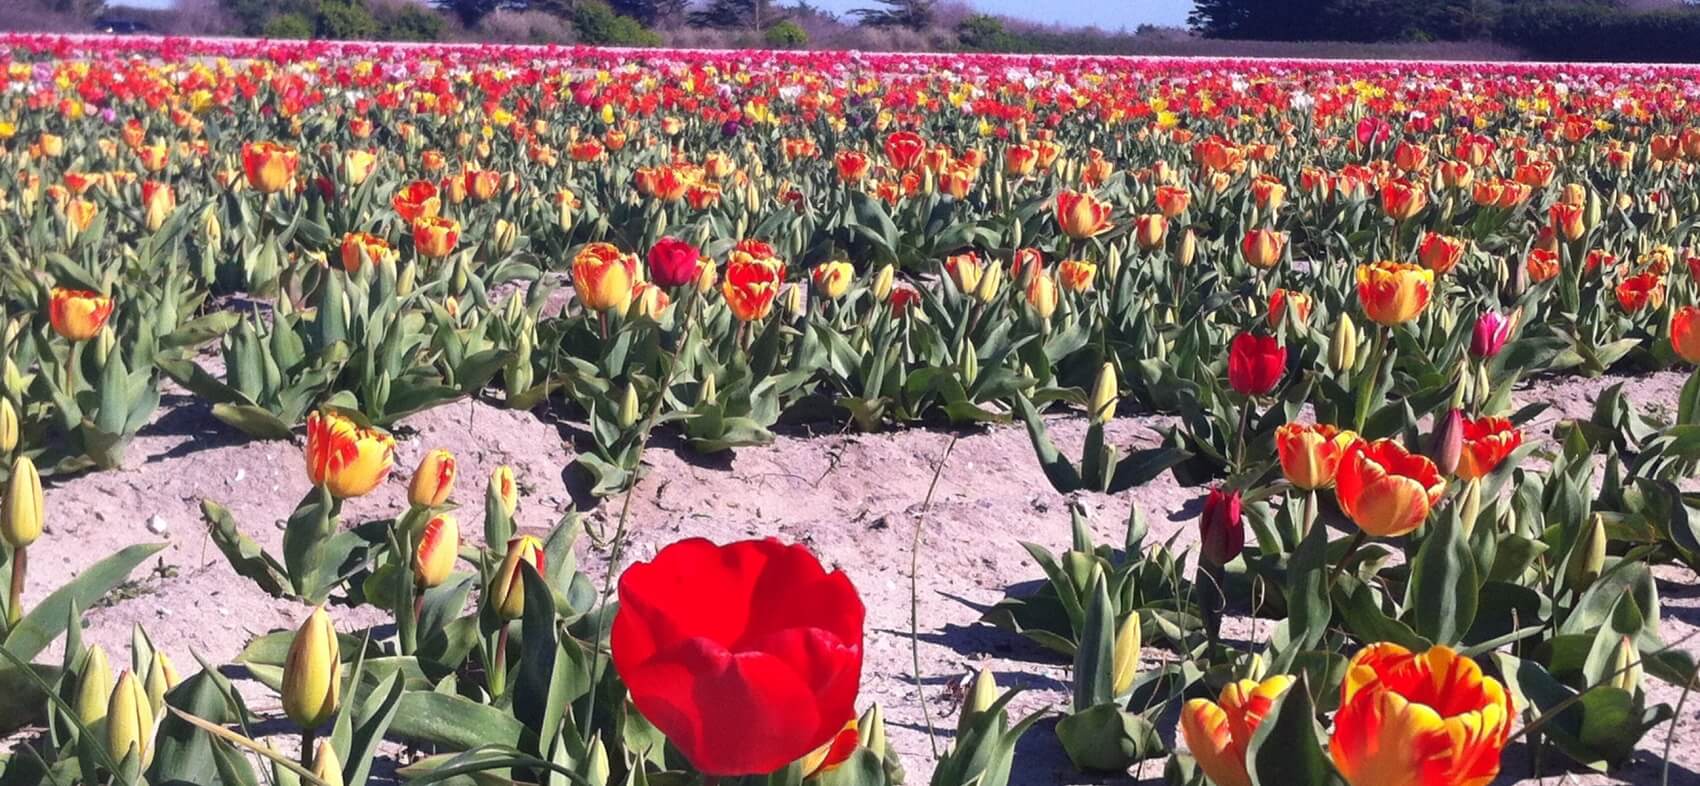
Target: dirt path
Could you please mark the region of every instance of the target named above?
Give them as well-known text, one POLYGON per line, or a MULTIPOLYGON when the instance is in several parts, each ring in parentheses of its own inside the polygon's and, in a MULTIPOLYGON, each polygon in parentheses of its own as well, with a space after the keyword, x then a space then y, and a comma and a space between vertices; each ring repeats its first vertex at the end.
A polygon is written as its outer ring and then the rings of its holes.
MULTIPOLYGON (((902 752, 910 783, 925 783, 931 769, 926 728, 911 679, 909 558, 916 525, 920 521, 919 652, 928 714, 942 736, 955 727, 954 685, 974 668, 991 667, 1004 687, 1027 687, 1016 708, 1020 713, 1066 703, 1067 665, 1010 634, 978 625, 975 604, 993 604, 1012 585, 1041 577, 1016 541, 1025 539, 1058 549, 1069 541, 1069 501, 1046 484, 1021 428, 960 433, 925 519, 920 515, 935 468, 953 435, 917 429, 879 435, 786 433, 770 446, 707 459, 684 452, 662 437, 647 455, 650 471, 634 492, 629 556, 643 560, 677 537, 704 536, 719 540, 771 536, 809 544, 825 561, 850 573, 869 609, 863 705, 877 700, 887 711, 893 745, 902 752)), ((273 550, 281 544, 281 523, 308 487, 297 445, 247 441, 211 418, 202 403, 171 395, 159 415, 134 444, 131 467, 54 483, 47 492, 50 531, 32 551, 32 602, 69 575, 124 545, 167 539, 172 545, 112 602, 89 611, 84 636, 116 653, 127 651, 131 627, 140 623, 179 664, 192 664, 191 649, 216 662, 231 659, 252 636, 295 623, 305 611, 296 603, 271 599, 232 572, 206 535, 197 508, 203 496, 226 504, 251 537, 273 550)), ((406 477, 425 449, 444 446, 457 454, 462 472, 456 499, 478 510, 486 479, 497 465, 512 464, 525 492, 518 517, 522 527, 545 530, 574 502, 583 482, 569 472, 571 427, 481 403, 460 402, 411 418, 399 438, 397 473, 380 491, 346 506, 348 519, 389 516, 404 507, 406 477)), ((1119 497, 1079 494, 1100 539, 1119 539, 1131 503, 1147 514, 1157 540, 1179 531, 1189 538, 1200 492, 1166 477, 1119 497)), ((1095 782, 1071 772, 1047 723, 1030 734, 1018 751, 1015 784, 1095 782)), ((1557 417, 1586 417, 1593 395, 1614 380, 1568 380, 1540 384, 1520 394, 1521 403, 1544 399, 1555 407, 1530 430, 1544 439, 1557 417)), ((1678 640, 1700 626, 1700 586, 1688 571, 1660 568, 1666 639, 1678 640)), ((1548 775, 1544 783, 1657 783, 1665 729, 1661 727, 1617 778, 1548 775)), ((1670 783, 1700 785, 1700 725, 1691 709, 1679 721, 1670 783)), ((1628 380, 1629 398, 1643 408, 1673 408, 1681 377, 1660 374, 1628 380)), ((1130 416, 1114 423, 1111 434, 1120 444, 1152 445, 1162 419, 1130 416)), ((382 614, 339 611, 338 624, 345 629, 385 622, 382 614)), ((1079 422, 1061 419, 1054 428, 1066 452, 1083 437, 1079 422)), ((1515 748, 1506 753, 1507 783, 1527 771, 1527 751, 1515 748)), ((619 505, 607 504, 590 512, 592 524, 611 525, 619 505)), ((603 572, 606 555, 581 545, 588 570, 603 572)), ((276 710, 276 699, 259 689, 249 691, 258 710, 276 710)), ((1675 690, 1653 685, 1654 700, 1676 701, 1675 690)), ((1151 762, 1142 774, 1159 779, 1161 762, 1151 762)))

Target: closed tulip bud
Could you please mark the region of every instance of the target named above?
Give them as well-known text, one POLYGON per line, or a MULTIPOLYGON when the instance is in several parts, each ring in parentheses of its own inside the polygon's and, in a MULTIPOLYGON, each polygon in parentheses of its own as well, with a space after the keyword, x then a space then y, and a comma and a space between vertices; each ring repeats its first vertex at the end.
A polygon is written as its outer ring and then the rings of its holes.
POLYGON ((1182 235, 1175 252, 1176 263, 1183 268, 1189 267, 1193 263, 1196 252, 1196 235, 1193 230, 1189 228, 1182 235))
POLYGON ((871 289, 873 296, 879 301, 883 302, 889 299, 894 286, 895 267, 891 264, 886 264, 875 275, 871 289))
POLYGON ((1611 666, 1611 671, 1607 678, 1608 683, 1632 695, 1636 693, 1641 683, 1643 674, 1642 658, 1633 640, 1627 636, 1622 636, 1615 651, 1611 666))
POLYGON ((106 716, 113 685, 108 656, 102 647, 93 644, 84 656, 78 686, 78 691, 73 707, 79 720, 86 726, 93 726, 106 716))
POLYGON ((599 734, 593 738, 586 756, 586 761, 584 773, 586 784, 604 784, 608 782, 611 772, 610 761, 606 747, 599 734))
POLYGON ((1113 416, 1117 406, 1118 392, 1118 378, 1113 364, 1106 362, 1101 368, 1088 403, 1088 412, 1091 422, 1100 424, 1108 422, 1113 416))
POLYGON ((1048 275, 1041 274, 1033 277, 1026 289, 1026 299, 1028 304, 1041 320, 1049 320, 1056 310, 1058 303, 1057 287, 1053 279, 1048 275))
POLYGON ((419 540, 415 547, 412 562, 412 567, 416 586, 422 590, 439 586, 450 576, 458 557, 459 542, 458 521, 454 515, 445 513, 432 518, 421 531, 419 540))
POLYGON ((1460 508, 1460 519, 1464 532, 1467 536, 1473 531, 1476 521, 1480 516, 1482 496, 1481 482, 1479 478, 1469 480, 1466 485, 1460 508))
POLYGON ((1580 592, 1588 588, 1600 575, 1604 566, 1608 541, 1603 517, 1595 512, 1581 532, 1578 540, 1573 546, 1566 567, 1566 580, 1572 590, 1580 592))
POLYGON ((513 249, 517 242, 518 230, 515 224, 504 219, 497 219, 491 235, 492 249, 497 255, 506 255, 513 249))
POLYGON ((1114 642, 1113 651, 1112 685, 1114 694, 1120 696, 1129 692, 1132 688, 1138 669, 1141 647, 1141 624, 1139 612, 1135 611, 1128 615, 1119 628, 1114 642))
POLYGON ((959 737, 971 726, 977 717, 986 712, 995 704, 998 698, 999 689, 992 673, 989 669, 981 669, 977 673, 964 698, 961 710, 959 714, 958 731, 959 737))
POLYGON ((979 363, 977 353, 971 343, 966 343, 959 359, 959 371, 966 386, 971 386, 977 377, 979 369, 979 363))
POLYGON ((1349 316, 1341 314, 1338 318, 1338 322, 1330 343, 1329 352, 1330 367, 1339 375, 1355 369, 1358 347, 1358 336, 1355 326, 1349 316))
POLYGON ((973 294, 980 303, 987 304, 993 302, 1001 290, 1003 275, 1003 269, 1001 265, 995 264, 986 264, 981 274, 978 284, 973 294))
POLYGON ((290 646, 284 668, 282 684, 282 705, 287 716, 302 728, 313 729, 322 725, 334 715, 340 704, 341 678, 342 667, 338 637, 330 618, 322 605, 315 608, 297 630, 290 646))
POLYGON ((863 713, 858 720, 857 725, 859 741, 859 745, 870 750, 878 757, 884 759, 888 746, 883 711, 880 706, 876 703, 863 713))
POLYGON ((511 467, 504 465, 497 468, 492 474, 487 493, 493 498, 497 500, 501 509, 506 516, 511 518, 516 510, 518 502, 517 488, 511 467))
POLYGON ((342 766, 331 739, 323 739, 318 744, 313 756, 313 775, 327 786, 343 786, 342 766))
POLYGON ((702 381, 699 391, 698 403, 711 404, 715 402, 717 398, 717 381, 716 376, 713 372, 709 372, 702 381))
POLYGON ((1497 355, 1507 342, 1514 327, 1514 320, 1495 311, 1485 311, 1478 318, 1473 328, 1469 351, 1472 356, 1479 359, 1488 359, 1497 355))
POLYGON ((623 429, 630 428, 636 424, 640 417, 640 404, 638 394, 634 385, 628 382, 624 389, 616 415, 618 425, 623 429))
POLYGON ((800 284, 791 284, 785 288, 782 302, 787 316, 793 320, 800 318, 806 313, 806 307, 807 299, 806 292, 800 284))
POLYGON ((3 519, 0 519, 0 535, 13 550, 26 548, 35 542, 42 534, 44 518, 44 499, 40 477, 32 460, 27 456, 19 456, 13 463, 4 499, 3 519))
POLYGON ((1239 555, 1244 545, 1244 524, 1242 514, 1242 499, 1238 491, 1226 491, 1220 488, 1211 490, 1205 499, 1200 520, 1201 558, 1207 563, 1217 566, 1225 565, 1239 555))
POLYGON ((545 569, 545 560, 542 541, 528 535, 514 537, 508 542, 506 556, 494 575, 487 593, 486 600, 499 618, 505 620, 518 619, 524 612, 524 583, 519 572, 521 562, 528 562, 540 573, 545 569))
POLYGON ((153 733, 156 716, 143 686, 131 671, 125 671, 111 692, 106 715, 106 724, 108 751, 119 761, 134 753, 141 768, 146 768, 151 761, 153 750, 153 733))
POLYGON ((1464 419, 1462 411, 1452 407, 1437 425, 1431 436, 1429 455, 1442 475, 1450 475, 1456 472, 1462 454, 1464 435, 1464 419))
POLYGON ((409 499, 411 505, 422 508, 434 508, 444 504, 452 492, 457 475, 457 465, 452 453, 443 449, 432 449, 422 458, 410 482, 409 499))
POLYGON ((168 656, 162 651, 156 651, 151 660, 146 681, 146 691, 150 705, 155 711, 156 715, 162 715, 166 707, 166 695, 182 681, 168 656))

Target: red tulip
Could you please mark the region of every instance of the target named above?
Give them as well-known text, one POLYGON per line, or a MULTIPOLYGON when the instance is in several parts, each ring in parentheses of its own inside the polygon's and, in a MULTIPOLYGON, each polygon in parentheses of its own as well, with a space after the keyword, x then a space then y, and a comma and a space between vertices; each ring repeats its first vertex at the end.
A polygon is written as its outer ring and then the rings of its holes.
POLYGON ((674 237, 661 237, 648 252, 646 258, 651 276, 655 284, 668 289, 676 288, 697 281, 701 267, 701 253, 694 245, 674 237))
POLYGON ((1274 336, 1261 336, 1250 333, 1240 333, 1231 342, 1228 366, 1229 384, 1235 391, 1248 396, 1266 395, 1276 388, 1284 373, 1286 361, 1286 350, 1274 336))
POLYGON ((613 664, 630 691, 633 703, 701 773, 719 776, 763 774, 778 770, 832 740, 852 717, 861 675, 864 607, 853 585, 843 573, 828 573, 806 548, 769 539, 716 545, 705 539, 688 539, 668 545, 649 562, 633 565, 620 579, 618 608, 611 635, 613 664))
POLYGON ((1205 499, 1200 522, 1201 558, 1213 565, 1224 565, 1240 554, 1244 546, 1244 526, 1242 514, 1242 499, 1238 491, 1226 491, 1221 488, 1211 489, 1205 499))

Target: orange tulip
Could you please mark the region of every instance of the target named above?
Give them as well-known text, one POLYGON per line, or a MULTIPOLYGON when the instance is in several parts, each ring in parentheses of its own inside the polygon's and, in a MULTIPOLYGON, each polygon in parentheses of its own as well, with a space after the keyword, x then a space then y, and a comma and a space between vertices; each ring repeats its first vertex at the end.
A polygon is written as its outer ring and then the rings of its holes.
POLYGON ((1281 261, 1287 241, 1287 234, 1270 229, 1259 228, 1249 230, 1242 240, 1241 249, 1246 262, 1251 266, 1262 269, 1271 268, 1281 261))
POLYGON ((272 142, 244 142, 241 153, 242 165, 249 185, 261 193, 276 193, 287 187, 294 178, 299 162, 299 154, 291 148, 272 142))
POLYGON ((1286 186, 1278 179, 1269 175, 1261 175, 1252 181, 1251 190, 1255 203, 1263 210, 1272 212, 1279 209, 1284 203, 1287 191, 1286 186))
POLYGON ((1306 323, 1314 307, 1313 299, 1307 294, 1277 287, 1270 295, 1267 320, 1271 329, 1277 329, 1286 320, 1289 310, 1298 324, 1306 323))
POLYGON ((1487 786, 1498 775, 1502 750, 1509 738, 1514 710, 1510 696, 1499 682, 1483 674, 1478 664, 1445 646, 1436 646, 1423 653, 1413 653, 1398 645, 1384 642, 1363 649, 1349 661, 1330 751, 1337 770, 1351 786, 1487 786))
POLYGON ((429 181, 419 180, 411 182, 397 190, 392 200, 392 206, 401 218, 410 224, 419 219, 438 215, 441 205, 437 186, 429 181))
POLYGON ((1649 307, 1657 309, 1663 305, 1665 298, 1665 287, 1661 276, 1649 272, 1632 276, 1619 283, 1615 289, 1616 298, 1621 308, 1626 312, 1634 313, 1649 307))
POLYGON ((415 248, 422 256, 433 258, 445 257, 453 251, 458 241, 461 229, 459 222, 453 219, 439 216, 414 220, 412 227, 412 237, 415 248))
POLYGON ((1034 275, 1027 285, 1025 292, 1026 301, 1040 319, 1047 320, 1054 314, 1058 301, 1056 283, 1051 277, 1041 271, 1034 275))
POLYGON ((1323 488, 1334 484, 1341 462, 1347 452, 1360 439, 1356 433, 1327 424, 1308 424, 1288 423, 1277 428, 1275 439, 1280 464, 1285 478, 1296 487, 1307 490, 1323 488))
POLYGON ((1673 350, 1686 361, 1693 364, 1700 364, 1700 307, 1688 305, 1677 308, 1672 315, 1670 325, 1670 339, 1673 350))
POLYGON ((1492 472, 1514 451, 1522 444, 1523 432, 1505 418, 1492 417, 1463 420, 1463 446, 1456 472, 1459 478, 1466 481, 1480 478, 1492 472))
POLYGON ((307 441, 305 454, 308 476, 313 484, 324 487, 337 498, 350 498, 362 496, 374 490, 387 476, 393 465, 394 441, 392 436, 378 429, 361 426, 347 416, 335 411, 323 411, 310 414, 307 421, 307 441))
POLYGON ((1135 220, 1135 242, 1141 250, 1149 251, 1161 247, 1165 240, 1168 227, 1168 219, 1162 212, 1138 215, 1135 220))
POLYGON ((835 156, 834 161, 836 171, 841 182, 857 182, 865 178, 871 170, 871 162, 867 155, 859 151, 853 150, 842 150, 835 156))
POLYGON ((1088 261, 1078 260, 1066 260, 1058 264, 1058 278, 1064 287, 1075 293, 1083 293, 1091 289, 1097 270, 1097 265, 1088 261))
POLYGON ((1111 229, 1111 207, 1090 194, 1065 189, 1056 196, 1055 213, 1057 223, 1064 233, 1075 239, 1088 239, 1111 229))
POLYGON ((1157 188, 1155 194, 1155 201, 1158 208, 1165 217, 1173 219, 1184 213, 1190 203, 1190 192, 1182 187, 1170 185, 1164 185, 1157 188))
POLYGON ((339 250, 344 270, 351 274, 357 272, 366 260, 378 265, 394 259, 395 253, 383 238, 365 233, 346 233, 339 250))
POLYGON ((1408 180, 1398 178, 1388 180, 1381 188, 1381 204, 1385 213, 1397 222, 1401 222, 1411 219, 1423 210, 1427 203, 1427 195, 1422 185, 1408 180))
POLYGON ((1336 477, 1336 491, 1340 507, 1363 530, 1372 536, 1393 537, 1413 531, 1425 521, 1431 508, 1439 502, 1446 487, 1446 482, 1432 461, 1425 456, 1410 453, 1395 440, 1383 439, 1371 442, 1359 441, 1352 444, 1342 458, 1336 477))
POLYGON ((98 335, 113 310, 114 304, 113 299, 95 292, 53 287, 50 292, 49 320, 52 327, 59 335, 72 342, 89 340, 98 335))
POLYGON ((1468 246, 1467 241, 1430 231, 1423 234, 1418 247, 1418 257, 1422 265, 1438 275, 1444 275, 1451 271, 1461 260, 1468 246))
POLYGON ((728 263, 721 292, 733 313, 740 321, 748 322, 764 318, 770 313, 783 280, 782 269, 777 260, 757 258, 746 252, 734 251, 728 263))
POLYGON ((1020 178, 1031 176, 1037 168, 1038 154, 1037 150, 1029 145, 1012 145, 1005 150, 1004 157, 1006 175, 1013 177, 1020 178))
POLYGON ((1414 264, 1382 261, 1367 265, 1360 265, 1357 270, 1357 289, 1360 302, 1366 314, 1372 321, 1385 326, 1398 325, 1412 320, 1425 309, 1432 295, 1435 271, 1414 264))
POLYGON ((973 251, 947 256, 944 265, 946 274, 959 291, 965 295, 971 295, 978 287, 984 271, 984 265, 973 251))
POLYGON ((1560 265, 1556 252, 1550 249, 1532 248, 1525 262, 1529 280, 1534 283, 1541 283, 1556 277, 1560 271, 1560 265))
POLYGON ((1217 702, 1193 698, 1184 706, 1180 716, 1179 731, 1199 767, 1215 786, 1250 786, 1251 782, 1246 765, 1246 756, 1256 730, 1275 703, 1290 687, 1294 680, 1290 675, 1276 675, 1260 683, 1250 680, 1239 680, 1224 687, 1217 702))
POLYGON ((1561 234, 1569 241, 1575 241, 1581 238, 1586 232, 1585 218, 1585 206, 1559 202, 1553 204, 1549 210, 1551 224, 1555 232, 1561 234))
POLYGON ((614 245, 604 242, 595 242, 584 247, 575 257, 571 269, 574 289, 582 304, 589 310, 625 312, 631 301, 633 287, 638 278, 638 261, 635 255, 623 254, 614 245))

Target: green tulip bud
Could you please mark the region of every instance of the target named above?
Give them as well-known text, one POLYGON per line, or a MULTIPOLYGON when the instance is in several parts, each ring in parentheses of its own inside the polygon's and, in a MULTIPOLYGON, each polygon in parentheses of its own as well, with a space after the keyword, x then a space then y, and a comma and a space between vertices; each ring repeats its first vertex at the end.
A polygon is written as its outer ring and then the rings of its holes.
POLYGON ((893 289, 895 270, 893 265, 888 263, 877 272, 873 280, 871 291, 876 300, 883 302, 889 298, 893 289))
POLYGON ((27 456, 20 455, 13 463, 4 498, 4 509, 0 513, 0 536, 13 550, 27 548, 42 535, 44 518, 44 497, 40 477, 32 460, 27 456))
POLYGON ((1138 671, 1139 660, 1141 652, 1141 624, 1139 612, 1134 611, 1122 622, 1115 637, 1112 654, 1112 679, 1113 693, 1118 696, 1124 695, 1131 690, 1138 671))
POLYGON ((1329 359, 1330 367, 1337 374, 1345 374, 1355 369, 1358 351, 1358 336, 1355 326, 1349 316, 1341 314, 1329 346, 1329 359))
POLYGON ((965 697, 959 714, 958 729, 959 738, 970 727, 978 716, 988 711, 997 702, 999 690, 994 677, 989 669, 982 669, 976 675, 965 697))
POLYGON ((1608 679, 1609 683, 1633 695, 1639 688, 1643 674, 1642 658, 1632 639, 1627 636, 1622 636, 1616 649, 1611 666, 1612 671, 1608 679))
POLYGON ((622 429, 630 428, 638 422, 640 417, 640 404, 638 395, 634 385, 629 382, 624 389, 622 398, 617 411, 617 422, 622 429))
POLYGON ((883 711, 877 703, 863 713, 858 722, 857 726, 860 746, 867 748, 881 758, 885 757, 888 747, 883 711))
POLYGON ((1093 389, 1088 406, 1088 412, 1091 422, 1100 424, 1108 422, 1113 416, 1117 405, 1118 391, 1118 380, 1113 364, 1106 362, 1102 367, 1093 389))
POLYGON ((1599 576, 1603 570, 1608 542, 1603 516, 1595 512, 1580 534, 1578 541, 1573 546, 1566 567, 1566 581, 1574 591, 1580 593, 1589 587, 1599 576))
POLYGON ((150 706, 154 708, 156 715, 162 715, 166 707, 166 697, 170 690, 180 683, 180 678, 169 658, 163 651, 157 651, 153 654, 146 680, 146 690, 150 706))
POLYGON ((80 721, 87 726, 92 726, 105 718, 113 685, 109 661, 106 652, 98 645, 92 645, 83 658, 79 678, 77 697, 73 707, 80 721))
POLYGON ((9 454, 16 449, 19 441, 19 434, 20 426, 17 412, 10 399, 0 394, 0 454, 9 454))
POLYGON ((712 404, 717 399, 717 388, 716 375, 712 372, 708 372, 702 382, 699 391, 699 403, 706 404, 712 404))

